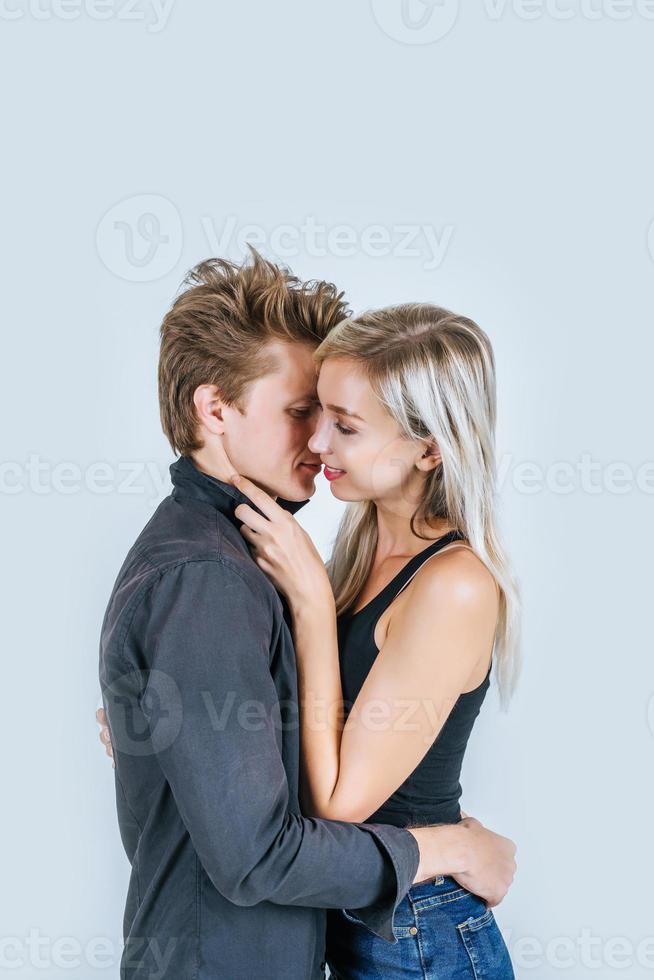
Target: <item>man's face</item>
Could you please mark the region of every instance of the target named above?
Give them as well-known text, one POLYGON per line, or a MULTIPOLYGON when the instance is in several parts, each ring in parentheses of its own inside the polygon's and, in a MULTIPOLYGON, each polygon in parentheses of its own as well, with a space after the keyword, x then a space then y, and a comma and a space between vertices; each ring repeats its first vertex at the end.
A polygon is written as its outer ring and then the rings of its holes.
POLYGON ((236 470, 272 495, 295 501, 305 500, 315 493, 315 477, 321 472, 321 462, 318 454, 308 449, 308 442, 313 432, 318 408, 316 392, 317 371, 313 357, 315 348, 310 344, 274 341, 267 347, 277 361, 277 369, 252 383, 245 400, 243 416, 235 407, 224 407, 223 414, 225 429, 222 440, 226 452, 236 470))

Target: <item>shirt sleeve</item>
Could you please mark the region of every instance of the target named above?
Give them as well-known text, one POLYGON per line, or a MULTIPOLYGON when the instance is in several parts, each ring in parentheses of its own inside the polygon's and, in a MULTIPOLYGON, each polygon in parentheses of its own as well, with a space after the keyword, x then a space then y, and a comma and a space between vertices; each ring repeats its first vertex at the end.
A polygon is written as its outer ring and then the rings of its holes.
POLYGON ((284 621, 273 615, 272 597, 230 565, 215 560, 192 560, 165 572, 146 598, 144 653, 152 665, 138 700, 147 725, 151 749, 173 793, 179 812, 205 871, 218 891, 233 903, 246 906, 265 901, 281 904, 354 909, 358 918, 378 936, 394 943, 393 912, 414 880, 419 858, 418 842, 407 830, 388 826, 304 818, 296 807, 289 808, 289 787, 282 752, 283 739, 298 737, 284 733, 284 724, 297 726, 297 717, 286 721, 271 671, 284 621))

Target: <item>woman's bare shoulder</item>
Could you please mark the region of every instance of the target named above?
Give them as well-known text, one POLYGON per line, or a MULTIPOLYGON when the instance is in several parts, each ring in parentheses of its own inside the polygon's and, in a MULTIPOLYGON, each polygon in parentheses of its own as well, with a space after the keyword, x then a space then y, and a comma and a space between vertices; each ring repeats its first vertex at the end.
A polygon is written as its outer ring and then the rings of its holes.
POLYGON ((469 609, 486 610, 490 613, 496 612, 499 598, 499 589, 495 578, 490 570, 468 544, 453 543, 431 557, 416 574, 406 591, 412 594, 407 596, 407 600, 413 599, 416 603, 433 602, 446 600, 469 609))

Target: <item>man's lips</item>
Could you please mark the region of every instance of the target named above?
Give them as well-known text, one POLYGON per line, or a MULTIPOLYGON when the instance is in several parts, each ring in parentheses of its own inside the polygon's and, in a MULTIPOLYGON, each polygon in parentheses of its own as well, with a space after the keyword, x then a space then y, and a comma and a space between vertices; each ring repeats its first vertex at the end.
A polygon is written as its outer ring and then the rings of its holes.
POLYGON ((317 475, 321 470, 322 466, 321 462, 316 464, 304 462, 299 465, 317 475))
POLYGON ((331 482, 341 477, 346 472, 343 470, 337 469, 330 467, 325 464, 324 469, 324 474, 325 478, 331 482))

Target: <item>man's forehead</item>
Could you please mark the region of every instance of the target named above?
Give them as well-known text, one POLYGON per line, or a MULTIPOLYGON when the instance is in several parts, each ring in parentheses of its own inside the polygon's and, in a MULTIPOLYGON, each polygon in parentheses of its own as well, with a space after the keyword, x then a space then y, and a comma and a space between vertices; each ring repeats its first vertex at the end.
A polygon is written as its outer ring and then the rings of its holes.
POLYGON ((291 395, 289 397, 289 403, 293 404, 297 402, 305 402, 315 404, 320 404, 315 386, 312 388, 310 387, 303 390, 295 396, 291 395))
POLYGON ((284 401, 291 403, 301 400, 317 400, 318 367, 313 357, 314 348, 308 344, 271 342, 268 346, 268 353, 271 358, 271 369, 261 380, 270 393, 281 393, 284 401))

